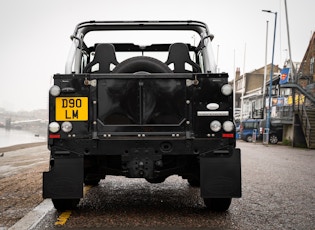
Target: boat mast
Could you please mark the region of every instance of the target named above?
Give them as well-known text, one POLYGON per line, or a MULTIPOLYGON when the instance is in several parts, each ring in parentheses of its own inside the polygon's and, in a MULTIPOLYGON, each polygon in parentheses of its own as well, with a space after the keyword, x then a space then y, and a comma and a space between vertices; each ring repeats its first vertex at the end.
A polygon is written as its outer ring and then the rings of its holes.
POLYGON ((285 7, 286 19, 287 33, 288 43, 289 55, 291 71, 289 72, 290 78, 290 80, 295 82, 296 80, 297 79, 293 79, 296 77, 295 68, 292 60, 291 49, 290 37, 289 28, 288 17, 287 4, 286 0, 284 0, 285 7))

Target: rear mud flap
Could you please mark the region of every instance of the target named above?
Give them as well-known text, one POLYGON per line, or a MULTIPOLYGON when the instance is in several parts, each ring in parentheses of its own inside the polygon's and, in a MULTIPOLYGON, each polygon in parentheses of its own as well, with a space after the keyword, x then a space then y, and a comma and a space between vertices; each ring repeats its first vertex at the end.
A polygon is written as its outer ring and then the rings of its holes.
POLYGON ((83 158, 67 158, 63 159, 54 159, 54 165, 51 170, 51 171, 43 173, 43 198, 64 199, 78 199, 83 197, 83 158))
POLYGON ((200 172, 201 182, 200 186, 201 190, 201 197, 206 198, 237 198, 241 197, 241 166, 240 149, 234 149, 233 154, 229 157, 221 157, 217 156, 209 157, 202 157, 200 160, 200 172))

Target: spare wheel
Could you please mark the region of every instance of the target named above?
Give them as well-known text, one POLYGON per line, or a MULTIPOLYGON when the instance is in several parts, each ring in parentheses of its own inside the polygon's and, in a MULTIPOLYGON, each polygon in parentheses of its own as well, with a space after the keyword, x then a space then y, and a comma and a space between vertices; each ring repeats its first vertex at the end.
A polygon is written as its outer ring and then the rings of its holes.
POLYGON ((113 69, 113 73, 136 73, 140 72, 155 73, 172 73, 171 69, 164 63, 154 58, 149 57, 145 56, 140 56, 138 57, 133 57, 126 60, 120 63, 113 69))

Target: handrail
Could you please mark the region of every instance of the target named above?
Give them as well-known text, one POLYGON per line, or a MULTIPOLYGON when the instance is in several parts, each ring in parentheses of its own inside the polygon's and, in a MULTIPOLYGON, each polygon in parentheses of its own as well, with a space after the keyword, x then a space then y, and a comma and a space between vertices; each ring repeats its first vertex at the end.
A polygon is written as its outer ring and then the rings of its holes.
POLYGON ((315 98, 309 93, 299 85, 297 84, 290 83, 288 84, 281 85, 281 88, 293 88, 297 89, 305 96, 314 104, 315 104, 315 98))
POLYGON ((305 137, 306 137, 307 145, 310 146, 311 138, 310 139, 311 134, 311 130, 312 130, 308 115, 306 109, 305 105, 304 104, 302 105, 301 114, 302 112, 301 116, 301 120, 304 133, 305 137), (304 119, 305 117, 305 121, 304 123, 304 119))
MULTIPOLYGON (((294 98, 293 100, 296 102, 295 107, 297 110, 299 117, 300 117, 301 127, 304 134, 305 140, 308 147, 310 147, 311 141, 311 135, 312 129, 310 120, 308 115, 307 108, 309 106, 315 105, 315 99, 312 94, 309 93, 304 89, 300 86, 296 84, 287 84, 280 87, 287 88, 292 88, 293 91, 299 91, 298 95, 298 99, 294 98), (301 96, 305 97, 301 101, 301 96), (307 99, 309 100, 304 100, 307 99)), ((294 92, 293 95, 295 95, 294 92)))

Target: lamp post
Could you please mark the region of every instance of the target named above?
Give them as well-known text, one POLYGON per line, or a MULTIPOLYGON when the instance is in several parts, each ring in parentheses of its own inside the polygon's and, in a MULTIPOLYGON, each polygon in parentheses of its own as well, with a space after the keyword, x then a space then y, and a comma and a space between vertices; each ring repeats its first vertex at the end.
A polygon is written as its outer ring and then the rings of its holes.
POLYGON ((269 92, 269 104, 267 113, 266 128, 268 133, 267 134, 267 144, 269 141, 269 131, 270 127, 271 107, 272 103, 271 105, 272 87, 272 83, 274 63, 274 56, 275 44, 276 32, 277 16, 277 12, 273 12, 269 10, 262 10, 262 11, 267 13, 271 13, 275 14, 274 32, 273 42, 272 59, 270 75, 269 92))
POLYGON ((265 53, 265 60, 264 75, 263 86, 263 90, 262 95, 263 93, 263 99, 265 102, 266 92, 266 84, 267 68, 267 61, 268 45, 268 27, 269 21, 266 21, 266 38, 265 53))

